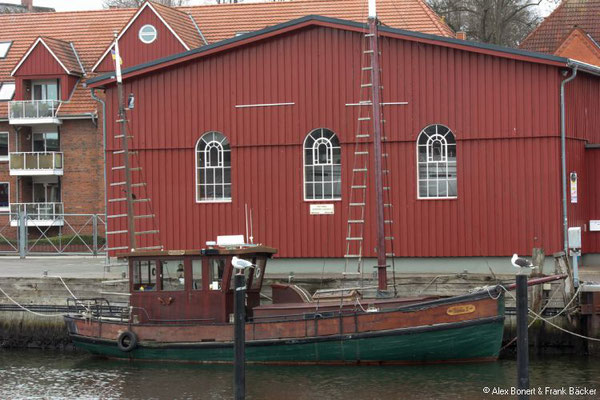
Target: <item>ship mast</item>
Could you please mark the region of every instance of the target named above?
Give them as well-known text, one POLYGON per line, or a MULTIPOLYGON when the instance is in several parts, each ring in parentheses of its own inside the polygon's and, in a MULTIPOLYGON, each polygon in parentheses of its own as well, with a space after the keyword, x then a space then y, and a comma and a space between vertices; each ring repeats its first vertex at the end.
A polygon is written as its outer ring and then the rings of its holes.
POLYGON ((128 147, 128 141, 126 112, 121 69, 121 60, 119 51, 117 35, 115 33, 115 56, 116 74, 118 94, 119 116, 118 122, 120 125, 121 131, 120 135, 122 142, 122 149, 124 160, 125 188, 125 195, 127 207, 127 216, 129 247, 129 251, 135 251, 136 247, 136 238, 134 218, 134 214, 132 184, 130 162, 130 153, 128 147))
POLYGON ((383 291, 387 291, 387 268, 385 238, 385 227, 383 185, 382 156, 382 118, 380 92, 381 87, 380 76, 380 66, 378 42, 378 35, 376 7, 376 0, 368 0, 368 19, 371 63, 372 87, 372 111, 374 135, 373 139, 374 151, 374 172, 376 215, 377 241, 377 261, 378 283, 378 290, 383 291))

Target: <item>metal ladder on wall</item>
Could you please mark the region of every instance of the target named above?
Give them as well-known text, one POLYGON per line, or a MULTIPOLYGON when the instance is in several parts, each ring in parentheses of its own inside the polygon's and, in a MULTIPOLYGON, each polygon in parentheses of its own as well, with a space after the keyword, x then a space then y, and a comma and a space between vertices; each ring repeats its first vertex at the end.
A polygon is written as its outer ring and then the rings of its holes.
MULTIPOLYGON (((360 99, 359 103, 347 105, 358 106, 358 127, 355 137, 354 162, 353 168, 348 212, 345 259, 344 276, 357 276, 364 277, 364 250, 366 210, 369 196, 374 197, 368 189, 369 177, 370 152, 373 142, 373 95, 375 90, 382 91, 383 87, 373 87, 375 73, 381 75, 381 69, 374 70, 373 65, 373 57, 380 57, 381 53, 376 54, 371 45, 372 33, 365 33, 362 55, 361 72, 360 99)), ((391 218, 392 210, 390 179, 390 171, 388 165, 388 153, 382 152, 382 164, 383 182, 386 256, 394 258, 392 228, 393 222, 391 218)), ((385 145, 387 138, 383 135, 381 144, 385 145)), ((385 120, 381 118, 383 132, 384 132, 385 120)))

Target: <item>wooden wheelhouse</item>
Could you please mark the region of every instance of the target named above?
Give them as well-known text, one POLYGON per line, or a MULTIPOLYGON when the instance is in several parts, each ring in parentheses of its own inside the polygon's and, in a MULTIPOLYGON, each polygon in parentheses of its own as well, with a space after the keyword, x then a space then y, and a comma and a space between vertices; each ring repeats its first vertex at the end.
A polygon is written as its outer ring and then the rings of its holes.
POLYGON ((246 270, 248 317, 252 317, 252 309, 260 304, 260 293, 267 261, 277 251, 273 248, 262 246, 237 246, 233 247, 212 247, 200 250, 133 252, 122 256, 128 259, 130 282, 130 303, 133 323, 167 324, 181 324, 202 322, 209 323, 229 323, 233 310, 233 268, 231 261, 233 256, 248 260, 254 265, 246 270))

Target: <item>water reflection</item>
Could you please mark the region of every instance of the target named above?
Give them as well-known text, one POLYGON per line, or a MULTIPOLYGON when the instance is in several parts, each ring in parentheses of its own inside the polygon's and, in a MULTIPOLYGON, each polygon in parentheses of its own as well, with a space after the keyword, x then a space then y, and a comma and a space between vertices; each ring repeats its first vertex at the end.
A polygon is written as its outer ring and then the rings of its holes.
MULTIPOLYGON (((228 365, 208 365, 123 362, 94 358, 82 353, 77 353, 31 350, 10 351, 0 351, 0 399, 32 398, 123 399, 230 399, 232 395, 232 367, 228 365)), ((482 391, 484 386, 510 388, 516 380, 516 361, 502 360, 495 363, 416 366, 357 367, 273 366, 249 366, 247 374, 248 399, 342 399, 346 400, 371 399, 473 399, 498 398, 503 396, 485 396, 482 391)), ((531 360, 531 386, 585 386, 600 389, 600 361, 592 358, 549 357, 531 360)))

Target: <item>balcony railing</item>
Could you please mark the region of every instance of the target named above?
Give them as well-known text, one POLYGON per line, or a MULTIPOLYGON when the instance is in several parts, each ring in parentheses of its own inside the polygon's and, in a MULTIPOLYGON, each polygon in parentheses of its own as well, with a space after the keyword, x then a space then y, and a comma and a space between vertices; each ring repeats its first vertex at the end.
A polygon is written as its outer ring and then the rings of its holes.
POLYGON ((9 165, 10 175, 17 176, 50 175, 63 175, 63 152, 10 152, 9 165))
POLYGON ((53 123, 57 124, 61 122, 57 119, 57 112, 61 102, 57 100, 30 100, 26 101, 13 101, 9 102, 9 124, 30 124, 53 123))
POLYGON ((25 214, 25 218, 28 226, 62 226, 64 223, 64 207, 63 203, 53 202, 55 203, 14 203, 10 204, 11 226, 18 226, 20 215, 25 214))

